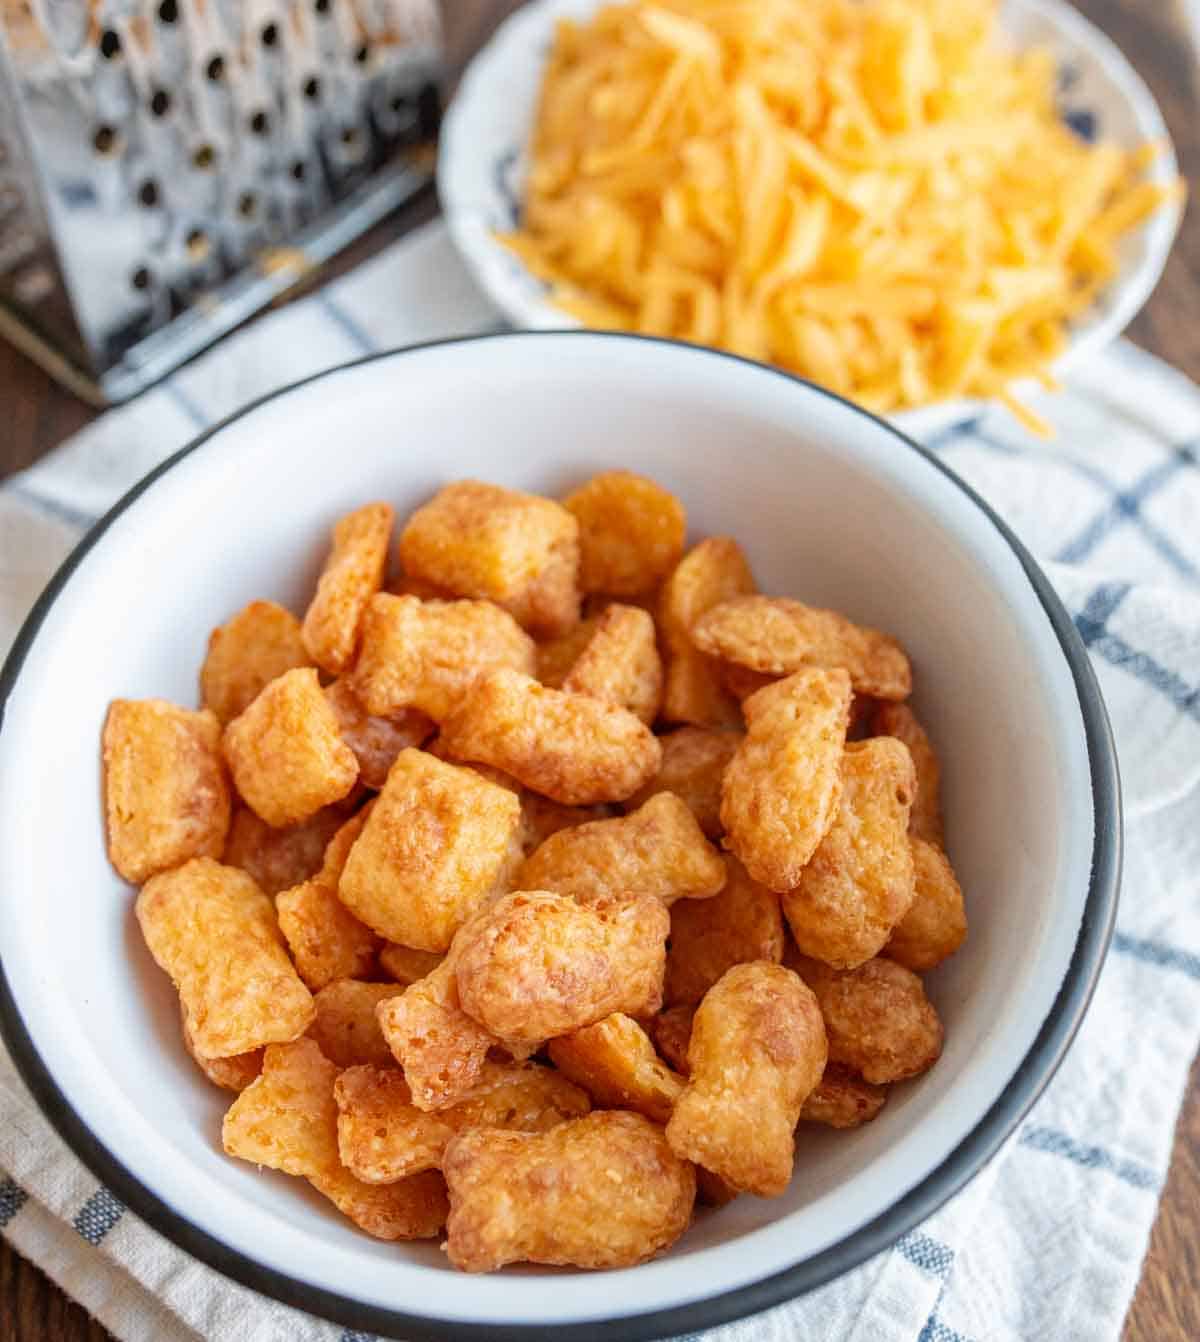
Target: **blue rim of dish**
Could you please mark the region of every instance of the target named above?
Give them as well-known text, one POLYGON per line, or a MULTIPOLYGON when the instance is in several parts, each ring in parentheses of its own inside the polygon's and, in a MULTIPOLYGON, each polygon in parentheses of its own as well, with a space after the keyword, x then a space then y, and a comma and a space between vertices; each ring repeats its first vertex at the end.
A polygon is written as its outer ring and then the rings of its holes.
POLYGON ((805 1294, 850 1271, 929 1217, 985 1165, 1037 1100, 1063 1060, 1092 998, 1111 939, 1119 900, 1123 839, 1121 789, 1111 724, 1088 654, 1071 618, 1033 557, 989 505, 934 455, 887 422, 838 395, 777 368, 721 351, 654 337, 615 332, 568 330, 495 333, 431 341, 369 356, 324 371, 262 397, 235 412, 171 456, 140 480, 92 527, 66 559, 29 614, 0 673, 0 734, 7 703, 27 656, 54 601, 102 535, 157 480, 234 421, 305 385, 355 367, 432 348, 496 341, 562 339, 636 341, 692 350, 697 356, 726 359, 799 384, 873 422, 952 481, 996 528, 1017 557, 1053 628, 1074 680, 1086 734, 1094 809, 1093 861, 1088 894, 1073 955, 1054 1003, 1027 1055, 992 1108, 937 1168, 885 1212, 829 1248, 769 1277, 709 1298, 636 1315, 568 1324, 492 1324, 449 1321, 369 1305, 263 1266, 232 1249, 164 1203, 139 1177, 117 1160, 81 1120, 38 1053, 15 1003, 0 954, 0 1031, 23 1080, 59 1134, 86 1166, 138 1216, 182 1249, 215 1270, 264 1295, 357 1330, 421 1342, 498 1342, 549 1342, 639 1342, 691 1333, 747 1317, 805 1294))

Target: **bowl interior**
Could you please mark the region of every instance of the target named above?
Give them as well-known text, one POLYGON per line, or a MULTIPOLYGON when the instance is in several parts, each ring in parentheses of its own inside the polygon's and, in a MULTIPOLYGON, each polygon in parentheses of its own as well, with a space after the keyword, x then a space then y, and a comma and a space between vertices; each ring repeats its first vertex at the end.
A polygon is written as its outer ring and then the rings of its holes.
MULTIPOLYGON (((482 288, 516 327, 546 330, 576 325, 576 320, 548 301, 547 288, 494 235, 517 226, 526 164, 526 148, 534 122, 543 69, 558 18, 586 19, 603 0, 537 0, 514 13, 470 67, 446 118, 439 155, 438 190, 448 225, 463 258, 482 288)), ((1154 141, 1163 151, 1147 172, 1154 181, 1169 183, 1179 171, 1166 126, 1150 91, 1117 47, 1065 0, 1002 0, 1000 27, 1018 47, 1037 46, 1051 51, 1059 67, 1061 112, 1081 131, 1128 147, 1154 141)), ((1145 303, 1159 279, 1180 223, 1181 207, 1169 205, 1119 242, 1121 271, 1093 305, 1073 323, 1069 344, 1055 370, 1061 375, 1116 338, 1145 303)), ((893 417, 907 432, 922 435, 962 416, 972 403, 958 400, 900 412, 893 417)), ((1037 392, 1033 382, 1020 386, 1022 394, 1037 392)))
POLYGON ((926 1177, 977 1124, 1021 1065, 1065 975, 1087 893, 1094 830, 1087 752, 1077 691, 1048 619, 1011 548, 961 488, 872 419, 821 393, 763 368, 706 351, 618 337, 572 334, 494 338, 408 351, 330 373, 251 409, 183 458, 117 517, 61 591, 32 646, 8 704, 0 747, 0 951, 18 1012, 35 1047, 82 1122, 165 1205, 251 1261, 354 1300, 448 1321, 575 1322, 672 1307, 761 1279, 850 1236, 926 1177), (200 1078, 181 1046, 175 995, 144 949, 132 915, 132 896, 106 863, 99 797, 98 736, 111 697, 161 696, 192 705, 208 631, 253 597, 273 597, 302 612, 333 519, 373 497, 392 501, 402 516, 446 481, 467 475, 553 494, 614 465, 640 469, 680 494, 689 509, 692 537, 731 533, 746 545, 762 589, 832 606, 899 635, 915 661, 917 705, 943 755, 949 849, 967 893, 971 930, 965 949, 928 981, 947 1030, 945 1057, 922 1081, 897 1087, 878 1120, 853 1134, 802 1131, 792 1188, 776 1202, 744 1197, 718 1214, 703 1213, 685 1241, 663 1260, 617 1275, 518 1270, 478 1279, 451 1272, 436 1244, 387 1246, 357 1233, 300 1182, 227 1159, 218 1148, 225 1097, 200 1078))

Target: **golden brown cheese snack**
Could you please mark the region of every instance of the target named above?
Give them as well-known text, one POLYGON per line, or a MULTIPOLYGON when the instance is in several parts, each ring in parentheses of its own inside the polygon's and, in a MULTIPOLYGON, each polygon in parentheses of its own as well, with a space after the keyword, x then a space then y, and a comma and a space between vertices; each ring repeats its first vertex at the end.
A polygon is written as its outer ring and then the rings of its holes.
POLYGON ((417 709, 403 709, 387 716, 371 715, 356 693, 349 677, 342 677, 325 687, 325 696, 337 719, 342 738, 353 752, 358 763, 360 783, 374 790, 382 789, 392 763, 402 749, 420 747, 435 731, 435 723, 417 709))
POLYGON ((364 506, 341 518, 332 530, 332 550, 320 575, 315 595, 306 612, 302 628, 303 644, 314 662, 328 673, 339 675, 353 663, 363 611, 371 597, 382 587, 395 511, 387 504, 379 502, 364 506))
POLYGON ((210 711, 191 712, 160 699, 112 701, 108 710, 102 736, 103 783, 109 859, 119 874, 134 885, 194 857, 220 857, 231 817, 231 796, 220 752, 220 724, 210 711))
POLYGON ((552 688, 562 688, 563 682, 592 638, 601 616, 597 614, 583 619, 571 629, 559 637, 541 642, 536 646, 535 675, 540 682, 552 688))
POLYGON ((273 895, 306 881, 320 870, 328 844, 349 816, 343 803, 321 809, 300 824, 283 829, 273 828, 246 806, 235 809, 221 860, 224 864, 244 869, 265 893, 273 895))
POLYGON ((389 716, 406 709, 417 709, 439 723, 449 715, 478 675, 504 666, 531 675, 535 665, 535 644, 508 612, 488 601, 466 600, 421 602, 416 597, 381 594, 371 599, 363 619, 361 652, 354 673, 354 687, 371 714, 389 716))
POLYGON ((455 1103, 477 1083, 489 1050, 501 1042, 461 1009, 453 964, 448 956, 430 973, 395 996, 380 1003, 376 1011, 380 1027, 394 1058, 403 1070, 415 1106, 424 1111, 435 1111, 455 1103))
POLYGON ((941 849, 913 834, 911 838, 915 891, 913 900, 907 912, 894 928, 884 950, 887 957, 915 972, 928 971, 957 951, 967 936, 967 922, 963 895, 950 862, 941 849))
POLYGON ((580 584, 584 593, 601 592, 616 597, 636 596, 653 588, 671 571, 682 553, 687 529, 686 511, 678 499, 653 481, 628 471, 616 470, 597 474, 564 500, 564 507, 579 520, 580 584))
POLYGON ((738 706, 719 682, 716 663, 697 650, 691 640, 691 628, 706 611, 726 600, 757 591, 755 581, 739 544, 729 537, 713 537, 700 542, 681 560, 663 586, 660 607, 660 625, 669 653, 665 680, 663 714, 668 720, 706 727, 740 726, 738 706))
POLYGON ((850 1067, 867 1081, 879 1085, 920 1075, 937 1061, 943 1045, 943 1026, 917 975, 889 959, 879 957, 848 971, 838 971, 818 961, 792 954, 787 960, 812 988, 824 1018, 828 1037, 830 1060, 850 1067))
POLYGON ((539 637, 553 637, 568 631, 579 619, 579 527, 572 514, 550 499, 466 479, 446 486, 427 504, 412 514, 400 537, 400 556, 407 574, 463 597, 490 600, 507 611, 527 630, 539 637))
POLYGON ((490 1271, 520 1261, 585 1268, 628 1267, 647 1260, 673 1244, 689 1226, 697 1183, 692 1165, 674 1156, 659 1127, 637 1114, 604 1110, 536 1134, 480 1129, 455 1136, 444 1150, 443 1167, 451 1197, 446 1247, 451 1264, 469 1272, 490 1271))
POLYGON ((521 790, 522 820, 521 839, 524 855, 530 855, 554 834, 587 823, 612 818, 613 808, 602 804, 585 807, 567 806, 533 792, 521 790))
POLYGON ((724 887, 715 897, 701 900, 682 899, 671 907, 671 930, 663 998, 670 1005, 698 1003, 732 965, 754 961, 781 962, 784 945, 784 930, 779 896, 753 880, 733 855, 725 857, 727 877, 724 887))
POLYGON ((757 671, 733 662, 710 659, 715 669, 716 677, 720 684, 739 704, 761 689, 776 682, 783 677, 757 671))
POLYGON ((258 1048, 228 1057, 206 1058, 197 1054, 186 1008, 181 999, 181 1011, 182 1033, 186 1049, 198 1067, 211 1082, 221 1088, 239 1093, 247 1087, 261 1073, 264 1049, 258 1048))
POLYGON ((874 734, 894 737, 902 741, 908 748, 916 770, 917 782, 916 798, 910 817, 910 831, 916 837, 944 848, 944 834, 940 798, 940 762, 929 737, 909 706, 902 703, 881 703, 876 706, 873 718, 874 734))
POLYGON ((724 772, 721 817, 727 833, 725 841, 755 879, 778 893, 792 889, 833 821, 841 795, 841 763, 851 697, 850 679, 844 670, 802 670, 759 691, 743 703, 748 734, 724 772))
POLYGON ((193 1048, 198 1057, 230 1057, 270 1043, 289 1041, 304 1033, 316 1014, 313 1000, 285 953, 271 902, 245 873, 203 857, 152 878, 139 893, 134 910, 150 953, 173 980, 187 1016, 193 1048))
POLYGON ((878 954, 914 900, 914 863, 908 835, 909 815, 917 780, 906 746, 892 737, 877 737, 846 746, 842 761, 842 793, 837 815, 793 889, 782 896, 782 908, 799 951, 839 968, 852 968, 878 954))
POLYGON ((381 1032, 377 1017, 377 1007, 380 1002, 395 996, 396 984, 372 982, 343 978, 328 984, 314 995, 316 1015, 306 1034, 320 1046, 324 1056, 341 1068, 365 1064, 384 1066, 394 1063, 391 1051, 381 1032))
POLYGON ((611 604, 598 618, 591 638, 563 681, 562 688, 568 692, 588 695, 626 708, 647 725, 654 723, 662 699, 663 667, 658 651, 654 621, 649 613, 635 606, 611 604))
POLYGON ((322 692, 315 668, 300 668, 286 672, 266 686, 256 699, 224 729, 222 748, 241 798, 268 824, 279 829, 304 821, 323 807, 342 800, 352 789, 358 777, 358 764, 352 750, 342 739, 337 718, 322 692))
POLYGON ((262 1075, 241 1093, 226 1115, 221 1135, 227 1154, 307 1179, 365 1232, 383 1240, 409 1240, 435 1237, 445 1223, 448 1207, 444 1180, 433 1170, 382 1187, 363 1183, 342 1166, 337 1147, 337 1112, 333 1091, 338 1069, 324 1057, 315 1041, 305 1039, 266 1048, 262 1075))
POLYGON ((687 1050, 690 1039, 695 1008, 694 1004, 686 1004, 666 1008, 653 1018, 650 1025, 650 1032, 657 1050, 675 1072, 685 1076, 688 1072, 687 1050))
POLYGON ((535 791, 569 806, 624 800, 655 774, 662 760, 658 741, 640 720, 623 708, 586 696, 550 689, 513 670, 498 670, 478 678, 443 727, 440 743, 454 757, 497 767, 535 791))
POLYGON ((853 1129, 875 1118, 887 1100, 887 1088, 867 1083, 842 1064, 828 1063, 820 1081, 804 1103, 799 1120, 840 1129, 853 1129))
POLYGON ((709 1169, 735 1188, 765 1197, 781 1196, 790 1181, 794 1158, 793 1133, 806 1099, 819 1083, 827 1060, 825 1030, 816 999, 798 975, 778 964, 759 962, 734 966, 707 994, 695 1014, 688 1052, 690 1076, 665 1132, 674 1152, 709 1169))
POLYGON ((439 953, 422 951, 394 943, 386 943, 379 954, 379 964, 382 971, 396 983, 407 986, 417 982, 433 972, 445 957, 439 953))
POLYGON ((611 894, 577 899, 545 891, 517 891, 500 898, 474 921, 453 955, 459 998, 463 1010, 498 1038, 535 1044, 593 1023, 619 1010, 631 1015, 652 1014, 660 1007, 669 914, 659 899, 645 894, 611 894))
POLYGON ((548 1048, 550 1059, 563 1075, 583 1088, 603 1108, 633 1110, 660 1124, 666 1123, 684 1086, 683 1079, 670 1070, 657 1055, 649 1038, 636 1021, 622 1013, 615 1013, 599 1022, 550 1041, 548 1048))
POLYGON ((383 1184, 441 1165, 444 1147, 456 1133, 483 1127, 540 1133, 591 1110, 587 1094, 551 1069, 535 1064, 485 1062, 471 1091, 458 1102, 433 1114, 415 1108, 402 1072, 393 1067, 356 1066, 341 1073, 336 1083, 339 1151, 346 1167, 365 1182, 383 1184))
POLYGON ((715 606, 699 617, 690 631, 693 642, 703 653, 770 675, 789 675, 805 667, 845 668, 856 691, 879 699, 902 700, 912 694, 911 666, 900 644, 891 636, 854 623, 833 611, 813 607, 788 599, 745 594, 715 606))
POLYGON ((662 764, 656 776, 625 803, 627 809, 636 808, 658 793, 670 792, 682 799, 692 811, 704 834, 711 839, 719 839, 723 832, 720 816, 721 786, 725 770, 744 737, 741 731, 685 726, 660 737, 662 764))
POLYGON ((274 602, 260 600, 252 602, 211 633, 205 659, 200 672, 200 686, 203 705, 214 712, 223 726, 239 715, 269 682, 291 669, 310 665, 310 659, 302 641, 300 621, 289 611, 274 602))
POLYGON ((509 847, 517 841, 520 819, 520 802, 510 791, 487 781, 471 770, 448 764, 425 752, 409 749, 399 754, 362 833, 352 849, 338 887, 339 896, 354 915, 388 941, 435 953, 446 950, 459 926, 492 893, 514 857, 509 847))
POLYGON ((725 884, 726 874, 720 855, 705 838, 689 808, 671 793, 659 793, 630 815, 577 825, 550 836, 522 865, 515 876, 516 887, 528 890, 551 890, 566 895, 584 896, 631 891, 655 896, 668 905, 681 898, 702 899, 715 895, 725 884))

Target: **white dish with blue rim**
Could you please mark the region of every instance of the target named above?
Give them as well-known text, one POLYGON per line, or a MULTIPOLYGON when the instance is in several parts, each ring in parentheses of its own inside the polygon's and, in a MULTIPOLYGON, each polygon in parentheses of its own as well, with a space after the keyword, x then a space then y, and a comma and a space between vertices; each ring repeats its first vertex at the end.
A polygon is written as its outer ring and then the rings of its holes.
MULTIPOLYGON (((548 300, 547 289, 494 235, 515 228, 520 212, 526 156, 544 66, 558 18, 585 18, 599 7, 602 0, 534 0, 507 20, 470 65, 447 115, 441 140, 438 175, 440 199, 451 235, 477 282, 516 328, 549 330, 575 326, 579 323, 548 300)), ((1001 27, 1020 46, 1040 46, 1053 51, 1059 66, 1063 118, 1087 139, 1099 136, 1130 146, 1151 140, 1165 148, 1149 172, 1153 179, 1168 183, 1177 175, 1176 160, 1163 118, 1149 90, 1116 46, 1064 0, 1002 0, 1001 27)), ((1180 223, 1181 206, 1166 206, 1122 242, 1122 271, 1092 308, 1074 324, 1068 347, 1054 368, 1061 377, 1118 336, 1146 302, 1160 278, 1180 223)), ((897 414, 891 418, 904 430, 919 435, 970 412, 971 403, 956 400, 897 414)))

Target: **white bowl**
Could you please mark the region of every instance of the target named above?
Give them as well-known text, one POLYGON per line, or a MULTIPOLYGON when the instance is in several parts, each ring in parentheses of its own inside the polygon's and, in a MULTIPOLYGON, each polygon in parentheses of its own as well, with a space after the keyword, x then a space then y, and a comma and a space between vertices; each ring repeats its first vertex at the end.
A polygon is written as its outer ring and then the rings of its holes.
POLYGON ((0 680, 0 1019, 12 1057, 67 1142, 138 1214, 186 1249, 255 1288, 372 1332, 464 1338, 496 1327, 582 1338, 676 1334, 753 1311, 829 1279, 893 1240, 962 1185, 1011 1130, 1055 1069, 1089 999, 1115 913, 1120 841, 1119 789, 1106 716, 1082 645, 1040 571, 998 519, 957 479, 883 423, 806 383, 724 354, 643 338, 578 332, 497 336, 414 348, 331 371, 251 406, 158 468, 88 535, 29 618, 0 680), (527 1269, 474 1278, 451 1271, 436 1243, 390 1246, 362 1236, 298 1181, 225 1158, 218 1146, 225 1097, 203 1080, 181 1048, 176 997, 140 942, 129 891, 105 860, 97 742, 112 697, 162 696, 191 705, 208 630, 253 597, 270 597, 302 610, 332 520, 367 499, 389 498, 403 515, 446 481, 467 475, 554 494, 616 464, 651 474, 686 501, 693 536, 728 532, 743 539, 764 590, 795 594, 897 633, 914 658, 917 707, 942 751, 949 848, 967 894, 971 929, 965 948, 928 980, 946 1027, 945 1056, 924 1079, 897 1088, 878 1120, 852 1133, 803 1132, 791 1190, 774 1202, 749 1197, 707 1214, 669 1255, 639 1268, 604 1275, 527 1269))
MULTIPOLYGON (((544 65, 559 17, 586 18, 605 0, 534 0, 512 15, 471 63, 450 106, 442 130, 437 174, 439 197, 451 236, 478 284, 518 329, 568 329, 580 323, 548 300, 548 287, 494 236, 515 229, 519 219, 526 159, 544 65)), ((1061 71, 1063 114, 1121 145, 1161 142, 1164 151, 1148 172, 1151 180, 1172 182, 1179 172, 1166 125, 1151 93, 1117 47, 1064 0, 1003 0, 1000 19, 1006 32, 1021 46, 1037 45, 1053 51, 1061 71)), ((1167 205, 1120 242, 1121 272, 1097 302, 1073 324, 1066 350, 1053 367, 1060 377, 1118 337, 1149 298, 1160 278, 1182 217, 1182 205, 1167 205)), ((922 434, 966 415, 976 402, 957 400, 897 413, 890 418, 908 433, 922 434)))

